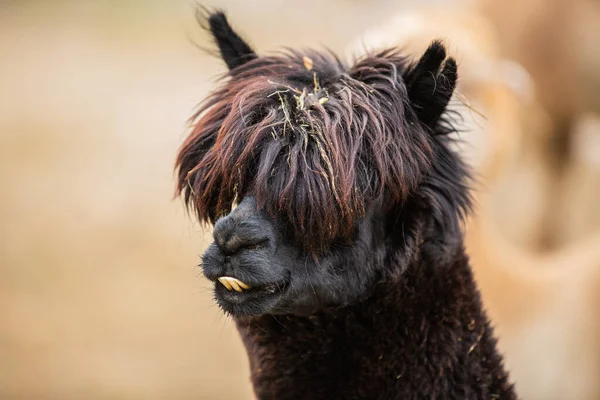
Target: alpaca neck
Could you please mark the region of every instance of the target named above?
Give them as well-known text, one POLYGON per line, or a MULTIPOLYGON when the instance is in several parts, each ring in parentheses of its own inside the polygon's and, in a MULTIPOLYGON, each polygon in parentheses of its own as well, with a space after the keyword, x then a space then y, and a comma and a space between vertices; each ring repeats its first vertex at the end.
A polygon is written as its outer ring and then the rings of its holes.
POLYGON ((462 249, 450 264, 435 265, 425 257, 411 263, 398 280, 381 282, 371 296, 364 301, 350 306, 323 311, 308 317, 293 316, 266 316, 238 322, 238 327, 249 354, 252 379, 258 399, 401 399, 442 398, 511 399, 515 398, 495 346, 491 328, 483 310, 467 259, 462 249))

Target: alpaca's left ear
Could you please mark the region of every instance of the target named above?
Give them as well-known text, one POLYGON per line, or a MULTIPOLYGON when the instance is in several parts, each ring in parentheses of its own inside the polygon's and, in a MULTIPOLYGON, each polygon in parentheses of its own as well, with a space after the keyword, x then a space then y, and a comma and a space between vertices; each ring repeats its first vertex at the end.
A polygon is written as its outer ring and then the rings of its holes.
POLYGON ((428 48, 418 62, 411 68, 409 68, 404 77, 407 87, 409 99, 419 119, 425 124, 432 127, 437 123, 445 110, 452 96, 456 86, 457 78, 457 66, 456 61, 452 58, 446 58, 446 51, 443 45, 440 41, 434 41, 428 48))
POLYGON ((221 11, 209 13, 206 17, 208 21, 209 29, 213 36, 219 48, 220 54, 230 70, 258 57, 250 45, 238 35, 229 24, 225 14, 221 11))

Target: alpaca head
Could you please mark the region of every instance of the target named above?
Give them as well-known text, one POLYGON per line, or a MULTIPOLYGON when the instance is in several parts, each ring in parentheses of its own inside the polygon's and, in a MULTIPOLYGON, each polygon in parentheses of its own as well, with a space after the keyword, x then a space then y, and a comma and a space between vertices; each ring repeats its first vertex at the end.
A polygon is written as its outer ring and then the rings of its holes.
POLYGON ((379 281, 396 278, 413 252, 427 241, 440 250, 460 236, 460 220, 469 205, 466 168, 448 146, 448 136, 453 130, 445 112, 457 80, 456 64, 440 42, 434 42, 416 63, 392 49, 370 54, 348 67, 329 52, 289 51, 261 57, 231 28, 222 12, 207 16, 208 26, 230 71, 218 87, 204 102, 193 119, 194 129, 180 150, 177 162, 179 192, 202 221, 214 224, 214 240, 201 259, 204 275, 215 282, 216 300, 225 311, 236 316, 291 313, 304 314, 327 307, 349 304, 367 296, 379 281))

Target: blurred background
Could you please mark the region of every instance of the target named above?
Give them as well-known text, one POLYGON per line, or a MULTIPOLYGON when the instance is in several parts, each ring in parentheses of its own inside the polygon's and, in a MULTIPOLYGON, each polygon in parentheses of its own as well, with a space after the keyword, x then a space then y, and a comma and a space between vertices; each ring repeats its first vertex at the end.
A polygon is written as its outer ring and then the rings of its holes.
MULTIPOLYGON (((178 147, 188 131, 187 120, 225 66, 196 47, 209 45, 209 38, 194 21, 194 2, 186 0, 38 0, 0 1, 0 265, 0 399, 251 399, 247 360, 233 324, 212 303, 211 289, 197 267, 200 255, 210 239, 210 231, 194 222, 173 194, 173 162, 178 147)), ((294 2, 281 0, 212 0, 202 4, 225 8, 232 22, 260 52, 283 46, 326 46, 349 58, 369 48, 398 44, 417 56, 433 38, 443 38, 459 60, 460 90, 453 102, 469 129, 460 148, 478 173, 477 211, 467 224, 467 244, 481 289, 517 389, 524 399, 600 399, 600 113, 600 2, 591 0, 426 0, 339 0, 294 2)))

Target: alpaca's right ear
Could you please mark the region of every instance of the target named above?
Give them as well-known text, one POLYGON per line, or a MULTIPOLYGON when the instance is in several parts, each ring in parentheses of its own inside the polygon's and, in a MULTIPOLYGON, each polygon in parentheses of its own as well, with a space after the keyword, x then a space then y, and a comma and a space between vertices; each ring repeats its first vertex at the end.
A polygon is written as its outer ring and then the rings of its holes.
POLYGON ((454 92, 457 81, 457 63, 452 57, 446 58, 446 51, 443 44, 439 41, 434 41, 428 48, 416 64, 408 70, 404 77, 407 87, 409 99, 419 119, 425 124, 432 127, 436 124, 445 110, 454 92))
POLYGON ((209 29, 219 49, 221 56, 230 70, 235 68, 258 57, 249 44, 240 37, 229 24, 225 15, 222 11, 218 11, 210 13, 205 10, 199 11, 197 16, 199 20, 207 20, 209 29))

